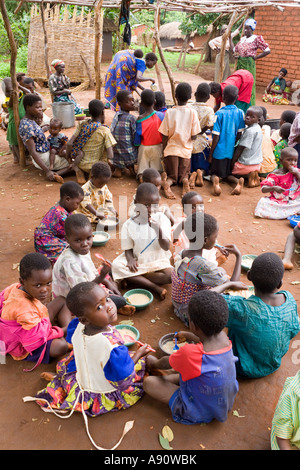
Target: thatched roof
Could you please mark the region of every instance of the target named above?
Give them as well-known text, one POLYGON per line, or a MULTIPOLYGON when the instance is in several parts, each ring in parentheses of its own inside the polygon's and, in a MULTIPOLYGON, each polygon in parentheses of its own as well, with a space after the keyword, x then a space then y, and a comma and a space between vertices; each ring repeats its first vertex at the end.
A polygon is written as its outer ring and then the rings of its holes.
MULTIPOLYGON (((160 39, 166 39, 170 40, 175 39, 183 39, 186 37, 185 36, 180 29, 181 22, 171 22, 170 23, 166 23, 160 27, 159 31, 159 35, 160 39)), ((208 25, 207 29, 207 33, 211 32, 212 26, 208 25)), ((197 33, 197 31, 192 32, 190 35, 191 38, 195 36, 197 33)))

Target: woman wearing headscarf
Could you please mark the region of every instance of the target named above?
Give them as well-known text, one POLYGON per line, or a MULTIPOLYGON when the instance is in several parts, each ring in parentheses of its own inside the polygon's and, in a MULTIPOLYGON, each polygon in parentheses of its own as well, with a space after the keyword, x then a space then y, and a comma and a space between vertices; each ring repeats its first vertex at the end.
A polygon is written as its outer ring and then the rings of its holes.
POLYGON ((266 43, 261 35, 254 34, 256 26, 256 22, 252 17, 246 20, 244 27, 244 34, 241 39, 238 43, 234 48, 234 55, 237 59, 237 63, 236 70, 245 69, 251 72, 254 78, 254 82, 252 90, 251 100, 250 104, 255 106, 255 101, 256 89, 255 85, 256 77, 256 60, 266 56, 271 52, 268 43, 266 43), (257 54, 258 49, 259 50, 263 51, 259 54, 257 54))
POLYGON ((50 64, 54 67, 55 71, 49 78, 49 82, 48 83, 50 91, 53 96, 54 102, 65 102, 74 104, 74 110, 75 114, 81 114, 82 110, 75 100, 70 89, 70 79, 64 74, 65 68, 65 63, 61 60, 56 59, 50 64))

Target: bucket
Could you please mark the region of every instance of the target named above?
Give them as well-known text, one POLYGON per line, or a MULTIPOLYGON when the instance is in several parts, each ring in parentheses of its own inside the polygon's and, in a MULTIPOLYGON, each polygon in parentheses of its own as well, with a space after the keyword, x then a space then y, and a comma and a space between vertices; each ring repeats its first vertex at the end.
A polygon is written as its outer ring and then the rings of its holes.
POLYGON ((53 103, 52 104, 52 109, 53 117, 62 121, 63 125, 62 127, 64 128, 68 128, 76 126, 75 125, 75 120, 74 105, 73 103, 59 102, 55 102, 53 103))

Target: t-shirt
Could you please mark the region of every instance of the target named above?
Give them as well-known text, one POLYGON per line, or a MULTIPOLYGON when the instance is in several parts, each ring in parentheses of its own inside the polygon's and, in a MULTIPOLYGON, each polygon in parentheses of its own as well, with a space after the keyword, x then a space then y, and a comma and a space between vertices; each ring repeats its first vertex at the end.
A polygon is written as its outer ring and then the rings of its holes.
POLYGON ((158 129, 159 129, 160 125, 164 118, 164 114, 159 112, 154 111, 149 115, 136 121, 136 132, 134 142, 135 146, 141 145, 148 146, 157 145, 162 143, 162 138, 161 134, 158 129))
MULTIPOLYGON (((252 73, 247 70, 241 69, 235 72, 228 77, 225 81, 220 84, 221 88, 221 95, 223 92, 225 87, 229 85, 233 85, 237 87, 239 91, 238 94, 238 100, 243 102, 250 103, 251 99, 252 88, 254 83, 254 79, 252 73)), ((222 97, 220 96, 216 101, 216 103, 222 103, 222 97)))
POLYGON ((97 216, 91 213, 87 208, 88 205, 94 206, 95 210, 103 211, 106 216, 111 215, 115 215, 113 203, 113 197, 106 184, 99 188, 93 185, 90 179, 82 187, 84 194, 84 198, 77 209, 76 209, 75 213, 81 213, 88 217, 91 223, 97 222, 98 220, 97 216))
POLYGON ((232 159, 233 156, 236 139, 238 133, 243 131, 245 127, 244 118, 244 113, 238 108, 234 105, 227 105, 218 110, 215 115, 216 119, 213 129, 212 133, 219 136, 219 140, 213 153, 213 158, 218 159, 226 159, 224 158, 232 159))
POLYGON ((262 143, 263 137, 261 128, 258 123, 255 123, 251 126, 247 127, 242 136, 239 142, 239 146, 245 147, 240 156, 238 160, 240 164, 247 165, 255 165, 261 163, 263 159, 262 154, 262 143))
MULTIPOLYGON (((199 122, 201 129, 208 127, 213 127, 215 119, 214 112, 212 108, 204 102, 195 102, 195 103, 188 105, 197 112, 199 122)), ((192 154, 203 152, 205 148, 209 146, 208 139, 204 132, 204 134, 199 134, 195 140, 193 140, 193 149, 192 154)))

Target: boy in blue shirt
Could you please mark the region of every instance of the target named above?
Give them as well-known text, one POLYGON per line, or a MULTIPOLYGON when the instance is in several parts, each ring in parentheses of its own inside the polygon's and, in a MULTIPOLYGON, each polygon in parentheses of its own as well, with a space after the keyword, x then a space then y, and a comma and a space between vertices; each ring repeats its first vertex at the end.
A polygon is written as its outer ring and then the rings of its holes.
MULTIPOLYGON (((231 161, 233 156, 235 145, 245 127, 244 117, 244 113, 234 105, 234 104, 238 97, 238 88, 233 85, 229 85, 224 88, 223 95, 223 99, 225 106, 215 113, 216 119, 212 132, 213 138, 210 152, 209 161, 211 165, 210 169, 211 179, 213 186, 213 191, 214 195, 218 196, 221 194, 220 179, 226 179, 231 173, 231 161)), ((235 190, 238 188, 235 188, 232 193, 236 194, 235 190)))

